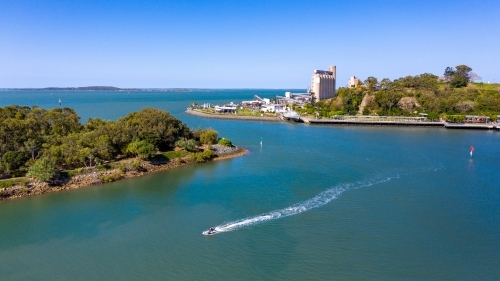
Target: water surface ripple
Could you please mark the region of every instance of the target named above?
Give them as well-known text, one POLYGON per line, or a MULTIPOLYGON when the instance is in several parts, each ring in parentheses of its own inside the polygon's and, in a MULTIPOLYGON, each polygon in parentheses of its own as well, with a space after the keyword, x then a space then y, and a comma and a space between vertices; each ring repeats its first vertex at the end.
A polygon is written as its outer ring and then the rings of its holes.
POLYGON ((309 126, 304 124, 255 122, 204 119, 184 114, 185 109, 191 102, 219 104, 252 99, 253 95, 270 98, 283 94, 285 90, 206 90, 181 93, 141 92, 90 92, 0 91, 0 106, 12 104, 58 108, 58 98, 66 106, 74 108, 84 121, 91 117, 115 119, 145 107, 155 107, 169 111, 192 128, 211 127, 227 138, 249 150, 248 155, 230 160, 191 166, 108 184, 0 202, 0 271, 4 280, 336 280, 500 280, 500 179, 497 174, 500 163, 500 132, 450 130, 434 128, 406 128, 309 126), (200 232, 213 224, 224 233, 204 237, 200 232), (475 147, 474 157, 468 155, 471 144, 475 147))

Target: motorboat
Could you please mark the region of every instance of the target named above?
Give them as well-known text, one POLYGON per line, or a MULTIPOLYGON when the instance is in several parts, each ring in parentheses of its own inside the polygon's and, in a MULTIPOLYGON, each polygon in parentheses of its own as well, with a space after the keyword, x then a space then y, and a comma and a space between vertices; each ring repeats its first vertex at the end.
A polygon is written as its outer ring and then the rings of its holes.
POLYGON ((203 231, 203 235, 213 235, 217 233, 217 229, 216 231, 215 227, 211 227, 207 230, 203 231))

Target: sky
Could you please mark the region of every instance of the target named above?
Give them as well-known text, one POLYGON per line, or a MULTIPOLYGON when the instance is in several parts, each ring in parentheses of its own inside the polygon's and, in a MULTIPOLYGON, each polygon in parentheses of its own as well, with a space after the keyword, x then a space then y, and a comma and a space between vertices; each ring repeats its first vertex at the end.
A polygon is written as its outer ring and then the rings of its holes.
POLYGON ((337 66, 337 87, 345 86, 350 76, 357 76, 363 80, 370 76, 393 79, 427 73, 442 75, 447 66, 468 65, 482 78, 483 82, 500 83, 500 45, 500 1, 322 1, 291 0, 285 1, 260 0, 204 1, 187 0, 167 1, 100 1, 84 0, 58 1, 0 0, 0 88, 104 86, 151 88, 256 88, 307 89, 314 69, 327 70, 330 65, 337 66))

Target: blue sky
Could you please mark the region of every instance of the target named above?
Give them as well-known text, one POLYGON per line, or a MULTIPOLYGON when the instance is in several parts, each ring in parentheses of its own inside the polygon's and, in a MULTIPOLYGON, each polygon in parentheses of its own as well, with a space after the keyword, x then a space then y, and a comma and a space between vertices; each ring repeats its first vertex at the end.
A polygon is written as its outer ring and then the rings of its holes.
POLYGON ((447 66, 468 65, 485 81, 499 82, 500 48, 499 21, 500 1, 259 1, 64 1, 43 1, 1 0, 0 5, 0 88, 19 87, 76 86, 102 85, 130 87, 247 88, 307 88, 313 69, 327 69, 329 65, 337 65, 337 86, 344 86, 351 74, 364 79, 369 76, 392 79, 429 72, 441 76, 447 66))

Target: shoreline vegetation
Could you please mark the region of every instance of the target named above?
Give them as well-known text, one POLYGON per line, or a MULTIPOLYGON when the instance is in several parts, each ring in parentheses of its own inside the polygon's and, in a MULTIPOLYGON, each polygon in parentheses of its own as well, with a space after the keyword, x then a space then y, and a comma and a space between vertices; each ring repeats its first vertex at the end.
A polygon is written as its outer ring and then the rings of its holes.
POLYGON ((392 81, 387 78, 380 80, 372 76, 363 81, 354 77, 354 83, 339 89, 333 98, 319 101, 304 107, 295 109, 302 115, 308 114, 314 118, 335 118, 342 115, 377 116, 394 116, 417 117, 424 115, 428 121, 437 120, 446 121, 450 123, 464 123, 466 116, 477 116, 488 117, 490 121, 497 121, 497 116, 500 112, 500 84, 483 83, 481 77, 472 72, 472 68, 465 65, 460 65, 455 68, 447 67, 442 77, 429 73, 424 73, 419 75, 402 77, 392 81))
POLYGON ((313 124, 412 126, 430 126, 450 128, 483 129, 500 129, 500 84, 483 83, 481 77, 472 72, 472 68, 465 65, 459 65, 454 68, 447 67, 442 77, 429 73, 424 73, 419 75, 402 77, 392 81, 387 78, 380 80, 372 76, 363 81, 353 76, 347 86, 338 88, 335 94, 332 98, 316 101, 312 97, 310 102, 298 99, 278 97, 272 97, 265 101, 261 99, 244 104, 230 104, 217 108, 208 107, 193 103, 186 113, 208 118, 269 121, 282 121, 286 119, 313 124), (286 118, 288 111, 297 113, 287 115, 291 118, 286 118))
POLYGON ((219 137, 218 132, 210 128, 191 129, 169 113, 165 111, 152 108, 146 108, 113 121, 90 117, 83 125, 79 121, 80 117, 71 108, 59 108, 48 110, 37 107, 11 105, 0 109, 0 200, 27 196, 109 182, 142 175, 153 172, 167 170, 186 165, 236 157, 246 154, 246 150, 233 145, 229 139, 219 137))
MULTIPOLYGON (((115 163, 117 166, 105 170, 101 167, 82 169, 80 174, 67 177, 61 175, 49 183, 35 179, 29 179, 17 178, 11 180, 19 184, 8 187, 0 188, 0 201, 4 200, 13 199, 42 194, 65 190, 75 189, 89 186, 100 185, 105 183, 137 177, 153 173, 171 170, 177 168, 189 165, 198 164, 199 162, 193 161, 187 156, 180 160, 176 158, 167 161, 143 160, 138 158, 125 160, 115 163), (131 167, 134 161, 137 166, 135 168, 131 167)), ((226 160, 242 156, 248 153, 248 150, 234 145, 229 151, 223 152, 211 159, 205 162, 226 160)))

